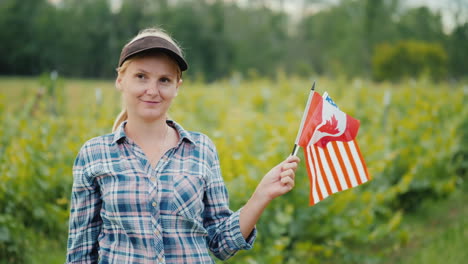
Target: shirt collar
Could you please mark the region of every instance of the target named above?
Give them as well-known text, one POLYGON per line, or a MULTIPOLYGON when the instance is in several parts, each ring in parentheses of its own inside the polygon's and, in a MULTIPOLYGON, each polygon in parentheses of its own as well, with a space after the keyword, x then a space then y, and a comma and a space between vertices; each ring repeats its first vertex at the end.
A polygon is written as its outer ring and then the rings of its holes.
POLYGON ((113 139, 112 143, 116 143, 117 142, 121 139, 126 137, 125 131, 124 128, 127 122, 128 121, 123 121, 117 128, 113 133, 113 139))
MULTIPOLYGON (((191 134, 180 125, 174 121, 172 120, 166 120, 166 122, 169 126, 174 127, 177 131, 178 133, 180 138, 178 144, 180 144, 182 140, 186 139, 189 142, 195 145, 197 145, 196 144, 191 134)), ((125 119, 113 133, 113 139, 112 143, 115 143, 122 139, 122 138, 126 138, 126 136, 124 128, 127 122, 125 119)))

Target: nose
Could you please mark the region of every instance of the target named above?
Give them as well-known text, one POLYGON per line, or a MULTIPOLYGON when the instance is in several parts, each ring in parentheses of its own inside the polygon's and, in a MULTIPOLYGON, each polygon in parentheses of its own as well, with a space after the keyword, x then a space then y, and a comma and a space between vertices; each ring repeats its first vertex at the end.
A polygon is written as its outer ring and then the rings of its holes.
POLYGON ((146 93, 149 95, 155 95, 159 93, 158 83, 157 85, 157 83, 153 83, 155 84, 151 84, 146 90, 146 93))

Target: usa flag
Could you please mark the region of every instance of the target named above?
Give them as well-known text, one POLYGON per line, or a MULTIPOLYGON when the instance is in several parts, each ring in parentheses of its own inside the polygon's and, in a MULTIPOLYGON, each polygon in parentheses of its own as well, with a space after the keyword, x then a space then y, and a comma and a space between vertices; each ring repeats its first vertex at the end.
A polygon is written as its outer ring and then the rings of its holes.
POLYGON ((370 180, 369 174, 364 160, 356 140, 357 133, 360 125, 358 120, 353 118, 340 110, 326 92, 322 98, 317 92, 311 91, 301 124, 296 143, 303 148, 310 184, 310 205, 314 205, 334 193, 342 191, 362 184, 370 180))

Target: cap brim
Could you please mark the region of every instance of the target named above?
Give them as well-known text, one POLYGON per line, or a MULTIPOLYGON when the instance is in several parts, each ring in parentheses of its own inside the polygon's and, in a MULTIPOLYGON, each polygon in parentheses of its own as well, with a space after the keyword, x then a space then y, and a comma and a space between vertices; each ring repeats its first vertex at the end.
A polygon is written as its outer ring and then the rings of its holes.
POLYGON ((153 50, 158 50, 163 52, 167 54, 176 61, 181 71, 184 71, 188 69, 188 64, 182 56, 176 46, 167 40, 160 37, 154 36, 148 36, 134 41, 123 48, 119 61, 119 68, 127 60, 132 57, 143 52, 147 52, 153 50))

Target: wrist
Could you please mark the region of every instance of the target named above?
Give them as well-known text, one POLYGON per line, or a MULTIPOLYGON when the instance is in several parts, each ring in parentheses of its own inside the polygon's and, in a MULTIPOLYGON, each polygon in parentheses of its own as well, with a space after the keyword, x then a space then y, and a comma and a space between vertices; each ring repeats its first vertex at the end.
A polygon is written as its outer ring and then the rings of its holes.
POLYGON ((252 200, 261 205, 263 206, 261 207, 265 207, 274 199, 269 196, 269 195, 264 192, 260 191, 257 188, 253 194, 251 198, 251 200, 252 200))

